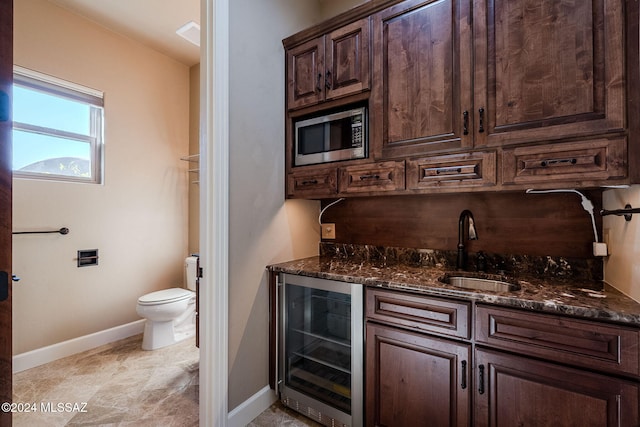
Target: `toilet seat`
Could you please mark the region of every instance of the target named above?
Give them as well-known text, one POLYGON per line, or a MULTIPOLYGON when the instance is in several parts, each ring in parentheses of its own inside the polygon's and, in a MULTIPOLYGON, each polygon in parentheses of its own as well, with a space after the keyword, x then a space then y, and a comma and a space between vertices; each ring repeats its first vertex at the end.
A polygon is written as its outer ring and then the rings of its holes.
POLYGON ((158 305, 176 302, 188 299, 196 294, 192 291, 181 288, 172 288, 153 292, 141 296, 138 300, 138 304, 143 305, 158 305))

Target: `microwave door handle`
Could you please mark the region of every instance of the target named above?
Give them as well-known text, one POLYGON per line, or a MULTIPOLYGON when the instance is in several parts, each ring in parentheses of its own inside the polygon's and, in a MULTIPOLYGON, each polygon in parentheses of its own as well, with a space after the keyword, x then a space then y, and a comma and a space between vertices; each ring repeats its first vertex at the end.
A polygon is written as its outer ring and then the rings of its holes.
POLYGON ((324 123, 324 136, 323 134, 324 140, 324 151, 325 155, 330 152, 331 145, 330 136, 331 138, 330 125, 331 121, 328 121, 324 123))

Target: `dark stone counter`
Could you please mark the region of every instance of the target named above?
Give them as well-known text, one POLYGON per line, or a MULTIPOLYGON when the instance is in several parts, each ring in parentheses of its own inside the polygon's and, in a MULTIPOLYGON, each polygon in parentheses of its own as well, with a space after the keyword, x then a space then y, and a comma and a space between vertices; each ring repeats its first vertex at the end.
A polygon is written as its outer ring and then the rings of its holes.
MULTIPOLYGON (((542 274, 523 269, 517 272, 468 273, 464 274, 481 278, 499 279, 520 285, 520 290, 509 292, 482 291, 460 288, 443 283, 439 280, 447 273, 456 274, 447 262, 426 262, 422 259, 412 262, 400 262, 356 256, 337 256, 334 254, 303 259, 268 266, 271 271, 342 281, 370 286, 436 296, 442 296, 500 305, 535 311, 568 315, 640 326, 640 304, 603 282, 583 274, 542 274)), ((553 265, 563 264, 562 260, 547 259, 542 262, 553 265)), ((427 258, 439 258, 434 251, 423 251, 427 258)))

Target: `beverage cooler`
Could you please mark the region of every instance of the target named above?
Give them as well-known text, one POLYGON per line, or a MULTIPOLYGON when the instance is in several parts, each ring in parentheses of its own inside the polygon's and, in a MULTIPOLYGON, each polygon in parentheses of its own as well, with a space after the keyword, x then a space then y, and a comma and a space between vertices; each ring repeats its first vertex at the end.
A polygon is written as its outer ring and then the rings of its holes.
POLYGON ((364 341, 363 326, 363 285, 287 274, 281 274, 279 280, 279 340, 278 391, 281 401, 287 406, 327 426, 363 426, 363 345, 364 341))

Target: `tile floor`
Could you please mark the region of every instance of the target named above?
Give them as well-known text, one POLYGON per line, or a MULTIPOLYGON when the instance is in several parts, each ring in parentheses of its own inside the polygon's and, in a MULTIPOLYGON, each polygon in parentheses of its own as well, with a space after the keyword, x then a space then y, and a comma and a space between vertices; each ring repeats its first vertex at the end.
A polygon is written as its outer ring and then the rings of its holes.
MULTIPOLYGON (((13 403, 27 403, 38 411, 13 413, 13 427, 104 426, 116 426, 185 427, 198 426, 199 399, 198 390, 199 351, 195 346, 194 340, 187 340, 169 347, 153 351, 141 350, 142 335, 138 335, 15 374, 13 380, 13 403)), ((315 427, 320 425, 276 403, 251 422, 247 427, 315 427)))
POLYGON ((13 402, 34 402, 38 412, 13 414, 13 427, 95 426, 99 425, 122 426, 198 426, 198 379, 199 351, 195 346, 195 340, 187 340, 172 346, 153 351, 141 350, 141 334, 15 374, 13 380, 13 402), (79 404, 68 412, 64 406, 60 412, 52 412, 47 405, 56 410, 58 403, 79 404))

